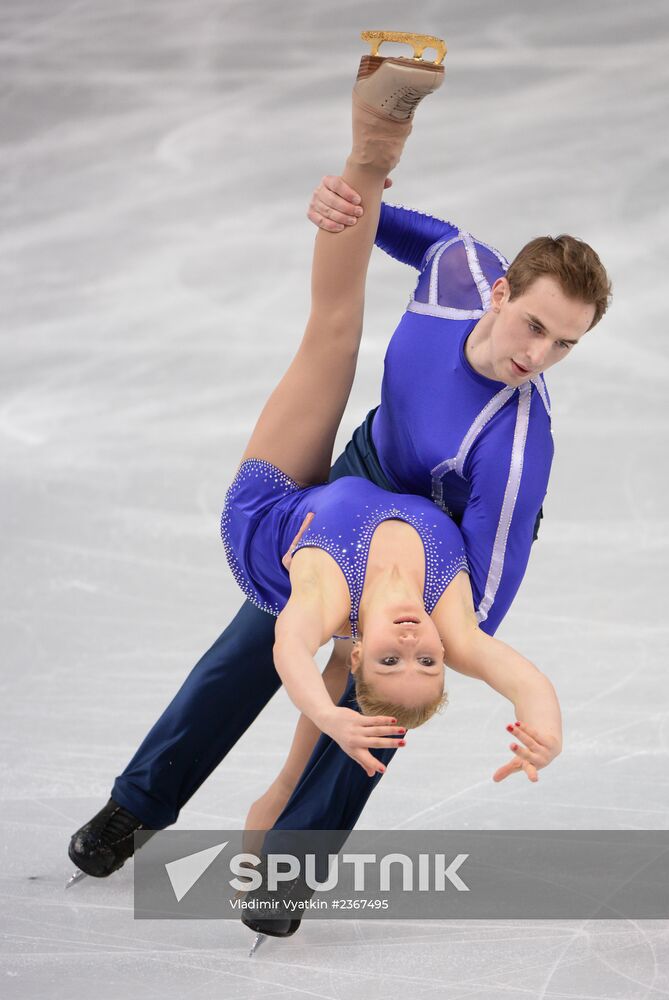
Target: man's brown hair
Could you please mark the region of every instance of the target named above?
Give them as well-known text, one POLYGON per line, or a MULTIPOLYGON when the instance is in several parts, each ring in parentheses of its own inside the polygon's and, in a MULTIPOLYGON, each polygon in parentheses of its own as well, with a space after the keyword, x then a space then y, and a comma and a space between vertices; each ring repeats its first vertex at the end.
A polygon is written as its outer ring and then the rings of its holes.
POLYGON ((598 255, 584 240, 565 234, 555 237, 546 236, 533 239, 522 248, 511 263, 506 275, 510 288, 510 299, 514 299, 523 294, 536 279, 542 276, 554 277, 566 296, 594 305, 596 312, 588 330, 595 326, 606 312, 612 292, 611 283, 598 255))

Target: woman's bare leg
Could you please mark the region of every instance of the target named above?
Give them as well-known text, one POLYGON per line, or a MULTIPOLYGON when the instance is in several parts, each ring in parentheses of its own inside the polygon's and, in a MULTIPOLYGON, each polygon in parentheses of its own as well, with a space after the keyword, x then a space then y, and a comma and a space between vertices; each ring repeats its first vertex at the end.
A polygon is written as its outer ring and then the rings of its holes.
MULTIPOLYGON (((299 780, 321 733, 309 718, 301 714, 298 721, 288 756, 280 772, 265 792, 251 805, 245 824, 245 831, 265 831, 272 828, 276 820, 283 810, 299 780)), ((335 641, 334 649, 322 675, 325 685, 334 704, 338 703, 345 691, 349 675, 349 662, 350 642, 335 641)), ((244 834, 244 850, 256 853, 262 843, 262 835, 244 834)))
POLYGON ((271 462, 300 484, 307 485, 325 481, 330 467, 334 442, 353 381, 362 329, 366 275, 378 223, 384 182, 394 158, 387 153, 393 146, 398 160, 410 125, 388 121, 365 113, 353 105, 353 147, 342 176, 361 196, 364 213, 357 223, 337 235, 318 230, 313 256, 311 290, 311 312, 301 344, 291 365, 265 405, 242 459, 255 458, 271 462))

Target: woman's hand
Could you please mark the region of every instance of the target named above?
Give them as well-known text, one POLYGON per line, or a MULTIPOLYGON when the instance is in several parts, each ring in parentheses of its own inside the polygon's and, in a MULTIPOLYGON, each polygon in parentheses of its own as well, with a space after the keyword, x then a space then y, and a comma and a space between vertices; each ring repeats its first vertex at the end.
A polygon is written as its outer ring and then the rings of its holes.
MULTIPOLYGON (((307 214, 308 219, 319 228, 331 232, 341 232, 346 226, 355 224, 357 218, 364 213, 358 193, 347 184, 342 177, 329 175, 322 178, 320 184, 313 193, 307 214)), ((386 178, 384 185, 386 189, 393 185, 391 178, 386 178)))
POLYGON ((398 727, 395 720, 390 717, 378 717, 366 716, 352 709, 333 707, 333 710, 319 721, 319 729, 328 735, 354 760, 359 763, 369 777, 385 772, 385 766, 370 753, 368 748, 394 748, 405 744, 402 738, 406 731, 403 727, 398 727), (396 739, 389 739, 388 736, 396 736, 396 739))
POLYGON ((287 551, 282 558, 282 564, 286 570, 290 570, 290 566, 293 558, 293 551, 301 539, 304 533, 312 522, 315 515, 314 512, 309 512, 305 518, 297 534, 292 541, 287 551))
POLYGON ((524 771, 530 781, 534 782, 538 781, 537 770, 546 766, 562 751, 561 742, 557 737, 550 735, 540 735, 537 730, 529 727, 520 721, 506 727, 509 731, 525 745, 521 747, 516 742, 509 745, 515 755, 510 762, 497 770, 493 776, 495 782, 501 781, 516 771, 524 771))

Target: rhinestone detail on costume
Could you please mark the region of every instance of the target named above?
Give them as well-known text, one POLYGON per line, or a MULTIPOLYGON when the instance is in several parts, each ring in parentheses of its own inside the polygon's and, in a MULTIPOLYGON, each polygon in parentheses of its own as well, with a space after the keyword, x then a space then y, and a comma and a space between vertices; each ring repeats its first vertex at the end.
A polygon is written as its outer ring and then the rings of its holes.
MULTIPOLYGON (((423 511, 417 517, 395 506, 379 505, 365 515, 359 530, 358 539, 353 554, 325 534, 308 530, 293 551, 310 546, 321 548, 335 560, 341 569, 348 585, 351 601, 350 622, 352 639, 358 639, 358 623, 360 603, 363 591, 370 545, 376 528, 384 521, 395 519, 408 523, 419 533, 425 552, 425 577, 423 600, 426 613, 431 614, 444 591, 460 570, 468 570, 468 564, 464 553, 453 554, 450 550, 448 556, 440 549, 443 541, 435 539, 423 511)), ((447 516, 430 514, 430 519, 434 516, 447 516)), ((437 524, 433 522, 432 527, 436 528, 437 524)))
POLYGON ((227 492, 220 522, 220 531, 227 560, 236 582, 249 601, 262 610, 277 617, 282 608, 278 601, 268 602, 261 599, 236 554, 230 536, 230 508, 243 484, 251 478, 262 479, 273 492, 280 488, 282 493, 298 491, 302 488, 292 479, 271 463, 258 459, 248 459, 241 464, 236 476, 227 492))

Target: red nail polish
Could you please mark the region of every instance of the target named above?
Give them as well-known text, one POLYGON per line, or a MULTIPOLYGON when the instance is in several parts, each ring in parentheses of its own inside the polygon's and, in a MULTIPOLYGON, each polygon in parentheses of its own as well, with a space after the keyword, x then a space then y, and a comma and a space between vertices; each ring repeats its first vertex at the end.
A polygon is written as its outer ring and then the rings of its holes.
POLYGON ((406 745, 406 741, 402 740, 400 740, 398 744, 398 746, 404 746, 406 745))
POLYGON ((511 733, 512 733, 514 728, 512 724, 511 726, 510 724, 506 726, 507 731, 511 733))
POLYGON ((522 723, 517 721, 513 724, 516 726, 520 726, 522 723))
POLYGON ((512 744, 511 743, 511 747, 512 751, 517 751, 518 749, 518 744, 514 744, 516 743, 512 744))

